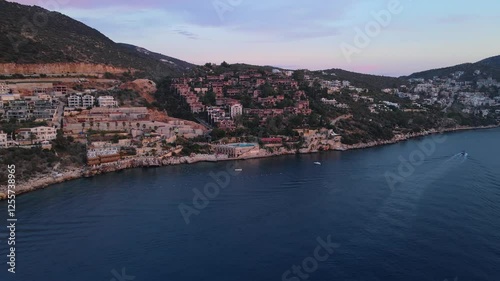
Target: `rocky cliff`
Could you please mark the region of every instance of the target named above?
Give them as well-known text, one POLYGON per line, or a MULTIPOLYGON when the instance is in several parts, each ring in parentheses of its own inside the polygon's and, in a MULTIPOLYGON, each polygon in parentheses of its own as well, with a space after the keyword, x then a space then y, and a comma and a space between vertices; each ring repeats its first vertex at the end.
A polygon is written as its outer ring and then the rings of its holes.
MULTIPOLYGON (((196 155, 192 157, 171 157, 167 158, 145 157, 140 157, 122 160, 114 163, 105 164, 95 167, 86 167, 79 169, 65 171, 56 176, 52 175, 43 175, 38 178, 32 179, 28 182, 19 183, 16 189, 16 194, 20 194, 46 187, 50 185, 84 177, 90 177, 101 174, 134 168, 145 167, 157 167, 182 164, 190 164, 200 162, 212 162, 234 160, 219 155, 196 155)), ((391 140, 366 143, 362 143, 354 145, 344 145, 334 148, 334 150, 348 150, 359 149, 395 143, 422 136, 430 135, 445 132, 475 129, 484 129, 497 127, 499 126, 487 126, 483 127, 459 127, 440 130, 435 129, 423 132, 404 135, 398 135, 391 140)), ((258 154, 244 159, 270 157, 298 153, 294 150, 288 150, 282 149, 273 153, 258 154)), ((6 199, 7 190, 7 186, 0 186, 0 200, 6 199)), ((314 153, 309 149, 304 149, 299 153, 314 153)))

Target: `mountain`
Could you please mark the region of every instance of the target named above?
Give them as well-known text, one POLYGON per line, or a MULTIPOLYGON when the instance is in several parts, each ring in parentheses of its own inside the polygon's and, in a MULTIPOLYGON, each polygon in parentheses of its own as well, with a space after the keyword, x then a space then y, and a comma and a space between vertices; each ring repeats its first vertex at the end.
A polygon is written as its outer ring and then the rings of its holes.
POLYGON ((485 59, 477 63, 488 65, 493 67, 500 68, 500 55, 498 56, 496 56, 485 59))
POLYGON ((141 57, 145 59, 154 59, 155 61, 159 61, 163 63, 169 64, 188 70, 196 67, 196 65, 171 57, 158 53, 153 52, 141 47, 138 47, 130 44, 120 43, 116 43, 121 47, 132 53, 136 56, 141 57))
POLYGON ((491 77, 496 80, 500 80, 500 56, 496 56, 494 57, 488 58, 475 63, 470 63, 460 64, 455 66, 443 68, 424 71, 413 74, 407 77, 401 77, 404 78, 420 78, 431 79, 436 76, 441 77, 451 77, 453 73, 460 72, 464 72, 464 74, 458 79, 464 81, 475 81, 479 79, 483 79, 491 77))
POLYGON ((190 70, 196 66, 181 60, 154 53, 142 48, 126 44, 116 43, 98 31, 80 22, 58 12, 52 12, 36 6, 29 6, 0 0, 0 63, 36 64, 51 63, 68 63, 81 62, 97 64, 102 64, 131 69, 136 69, 151 74, 176 75, 190 70))
POLYGON ((340 69, 328 69, 330 70, 317 71, 313 72, 317 75, 319 75, 324 78, 340 80, 345 80, 349 81, 354 85, 360 87, 373 89, 395 88, 408 83, 407 80, 400 78, 384 76, 373 75, 357 73, 344 70, 340 69))

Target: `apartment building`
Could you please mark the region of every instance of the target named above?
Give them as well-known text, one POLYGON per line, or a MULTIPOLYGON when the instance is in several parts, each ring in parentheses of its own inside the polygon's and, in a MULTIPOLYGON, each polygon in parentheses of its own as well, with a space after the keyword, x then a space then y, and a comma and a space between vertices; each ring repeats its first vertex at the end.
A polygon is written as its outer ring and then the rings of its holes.
POLYGON ((6 94, 10 92, 10 89, 5 82, 0 82, 0 94, 6 94))
POLYGON ((15 138, 18 140, 33 140, 33 142, 38 143, 46 141, 50 141, 56 139, 57 137, 57 133, 56 128, 40 126, 42 127, 29 128, 25 128, 17 130, 16 133, 17 137, 15 138))
POLYGON ((80 94, 75 94, 69 97, 68 100, 68 107, 73 108, 93 108, 95 103, 95 98, 91 95, 84 95, 80 94))
POLYGON ((11 119, 22 120, 26 120, 32 118, 32 113, 29 106, 27 102, 23 100, 12 100, 14 101, 9 101, 7 105, 4 106, 5 112, 5 119, 9 120, 11 119))
POLYGON ((239 116, 243 114, 243 106, 240 104, 235 104, 230 107, 230 115, 233 120, 236 116, 239 116))
POLYGON ((98 98, 98 101, 99 107, 116 107, 118 106, 118 102, 115 101, 114 97, 110 96, 102 96, 98 98))
POLYGON ((2 131, 0 131, 0 148, 6 148, 8 145, 8 141, 7 134, 2 131))

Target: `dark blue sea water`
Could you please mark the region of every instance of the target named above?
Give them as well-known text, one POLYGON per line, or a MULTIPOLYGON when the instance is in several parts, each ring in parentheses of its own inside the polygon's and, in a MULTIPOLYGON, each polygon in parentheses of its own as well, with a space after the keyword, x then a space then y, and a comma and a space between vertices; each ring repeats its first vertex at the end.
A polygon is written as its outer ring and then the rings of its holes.
POLYGON ((0 280, 47 281, 78 281, 101 280, 110 281, 203 280, 226 281, 284 280, 435 281, 454 280, 465 281, 500 280, 500 129, 448 134, 438 138, 428 137, 388 146, 356 151, 327 153, 242 161, 235 164, 244 171, 229 177, 229 184, 217 194, 213 188, 207 201, 201 200, 193 206, 194 189, 204 192, 204 186, 213 187, 216 182, 209 174, 225 172, 228 163, 206 163, 150 169, 137 169, 69 182, 18 197, 17 254, 16 275, 8 273, 7 258, 6 202, 0 202, 0 280), (192 211, 188 225, 181 214, 179 205, 192 211), (402 159, 413 159, 413 163, 401 164, 402 159), (459 155, 465 149, 469 156, 459 155), (318 160, 322 165, 313 165, 318 160))

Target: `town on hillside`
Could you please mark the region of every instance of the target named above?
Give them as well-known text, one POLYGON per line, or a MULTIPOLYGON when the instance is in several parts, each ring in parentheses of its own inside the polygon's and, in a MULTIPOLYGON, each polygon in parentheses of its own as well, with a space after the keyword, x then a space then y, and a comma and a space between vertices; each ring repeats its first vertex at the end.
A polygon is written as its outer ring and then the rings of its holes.
MULTIPOLYGON (((333 71, 320 71, 269 69, 258 67, 237 67, 224 63, 220 65, 206 64, 197 75, 170 77, 155 81, 135 77, 130 73, 119 76, 102 73, 95 77, 24 77, 17 79, 6 77, 0 82, 0 148, 53 151, 58 157, 47 162, 45 168, 26 166, 26 173, 30 175, 51 170, 58 163, 95 168, 133 159, 155 158, 166 163, 172 163, 171 159, 188 158, 192 161, 216 161, 226 159, 244 159, 274 155, 348 149, 360 144, 394 141, 435 130, 496 125, 500 119, 500 82, 490 78, 482 78, 479 71, 477 81, 460 81, 463 73, 457 72, 450 76, 427 79, 414 78, 388 88, 362 86, 340 77, 333 71)), ((17 156, 23 153, 13 152, 17 156)))

